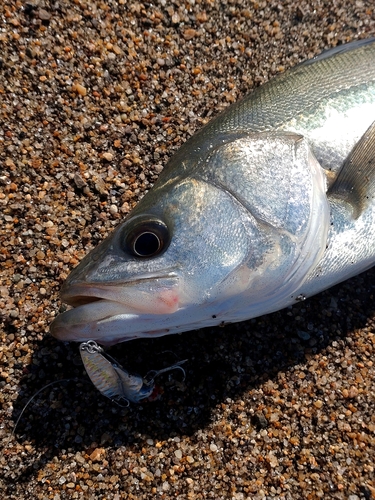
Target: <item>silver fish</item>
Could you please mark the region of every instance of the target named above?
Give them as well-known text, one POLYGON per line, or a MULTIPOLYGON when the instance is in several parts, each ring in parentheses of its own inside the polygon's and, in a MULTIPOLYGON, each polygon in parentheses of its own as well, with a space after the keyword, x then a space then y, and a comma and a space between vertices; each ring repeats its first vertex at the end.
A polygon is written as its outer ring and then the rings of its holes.
POLYGON ((52 334, 60 340, 81 342, 89 339, 107 345, 142 337, 153 337, 248 319, 278 310, 312 295, 367 269, 375 264, 375 38, 333 49, 275 78, 226 110, 185 143, 167 165, 155 186, 106 240, 86 256, 65 282, 61 294, 62 301, 74 307, 56 318, 51 327, 52 334))

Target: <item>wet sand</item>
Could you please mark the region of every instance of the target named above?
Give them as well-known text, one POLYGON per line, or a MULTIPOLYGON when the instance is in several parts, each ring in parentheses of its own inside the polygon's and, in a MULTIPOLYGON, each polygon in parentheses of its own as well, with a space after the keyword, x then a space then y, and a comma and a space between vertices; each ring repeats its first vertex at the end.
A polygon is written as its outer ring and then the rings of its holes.
POLYGON ((178 373, 160 378, 162 393, 159 401, 121 409, 99 394, 85 375, 76 344, 62 344, 49 335, 49 325, 61 307, 57 293, 70 270, 116 226, 154 182, 168 159, 187 138, 221 110, 274 75, 332 46, 375 35, 375 10, 372 2, 187 1, 143 3, 135 1, 64 1, 37 3, 4 0, 0 6, 0 305, 1 315, 0 374, 1 400, 0 433, 0 497, 6 499, 196 499, 327 498, 357 500, 375 498, 375 379, 374 270, 370 271, 284 311, 239 324, 115 346, 109 352, 127 368, 143 374, 187 357, 185 381, 178 373), (45 385, 61 380, 39 392, 25 411, 13 435, 14 424, 30 397, 45 385))

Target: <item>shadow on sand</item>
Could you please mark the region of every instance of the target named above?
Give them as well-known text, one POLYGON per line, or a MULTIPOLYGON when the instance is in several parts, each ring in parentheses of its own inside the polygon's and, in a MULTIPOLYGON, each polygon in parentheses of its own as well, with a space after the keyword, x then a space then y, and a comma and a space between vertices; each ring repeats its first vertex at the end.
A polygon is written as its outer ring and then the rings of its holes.
MULTIPOLYGON (((31 461, 24 459, 17 481, 25 481, 55 455, 84 450, 88 453, 97 446, 128 447, 141 443, 146 439, 161 440, 180 435, 190 435, 210 422, 213 407, 253 390, 255 403, 257 388, 268 379, 276 379, 278 373, 305 361, 307 356, 318 354, 336 339, 343 339, 355 329, 364 327, 373 310, 375 271, 371 270, 312 298, 282 311, 246 322, 156 339, 139 340, 112 347, 109 352, 128 370, 143 374, 183 359, 189 360, 185 363, 186 377, 182 382, 180 372, 162 375, 158 381, 163 390, 160 400, 122 408, 117 406, 104 397, 94 388, 84 371, 76 344, 65 345, 50 338, 45 338, 34 353, 33 363, 25 368, 25 375, 21 383, 21 391, 14 407, 13 417, 14 423, 30 397, 48 383, 58 380, 69 380, 46 388, 37 395, 26 409, 18 424, 12 442, 31 443, 37 452, 31 461)), ((254 426, 261 426, 265 423, 257 421, 249 414, 254 426)))

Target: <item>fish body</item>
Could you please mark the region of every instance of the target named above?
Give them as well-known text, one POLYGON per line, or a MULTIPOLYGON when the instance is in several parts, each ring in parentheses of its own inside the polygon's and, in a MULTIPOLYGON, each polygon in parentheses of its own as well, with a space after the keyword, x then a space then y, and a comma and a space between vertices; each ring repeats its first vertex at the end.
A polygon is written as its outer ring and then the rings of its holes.
POLYGON ((375 40, 370 39, 329 51, 278 76, 220 114, 184 144, 166 166, 155 185, 107 239, 86 256, 64 283, 61 300, 75 307, 56 317, 51 327, 52 334, 62 340, 82 341, 91 340, 108 345, 140 337, 152 337, 244 320, 282 309, 300 299, 313 295, 374 265, 375 251, 375 40))

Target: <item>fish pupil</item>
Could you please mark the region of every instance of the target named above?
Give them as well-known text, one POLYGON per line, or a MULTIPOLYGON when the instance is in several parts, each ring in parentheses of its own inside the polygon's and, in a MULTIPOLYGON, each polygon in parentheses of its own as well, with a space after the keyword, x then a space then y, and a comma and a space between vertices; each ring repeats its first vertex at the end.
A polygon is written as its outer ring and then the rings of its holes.
POLYGON ((124 239, 124 249, 127 253, 139 258, 149 258, 160 254, 166 250, 170 242, 170 234, 167 226, 163 221, 148 217, 141 220, 137 219, 129 222, 124 228, 125 233, 123 237, 124 239))
POLYGON ((141 257, 147 257, 151 256, 155 254, 159 251, 161 244, 159 237, 155 233, 149 232, 144 232, 138 236, 134 242, 133 247, 135 254, 141 257))

